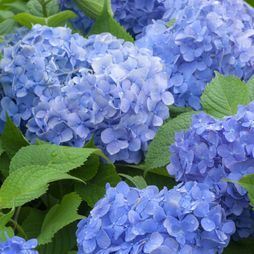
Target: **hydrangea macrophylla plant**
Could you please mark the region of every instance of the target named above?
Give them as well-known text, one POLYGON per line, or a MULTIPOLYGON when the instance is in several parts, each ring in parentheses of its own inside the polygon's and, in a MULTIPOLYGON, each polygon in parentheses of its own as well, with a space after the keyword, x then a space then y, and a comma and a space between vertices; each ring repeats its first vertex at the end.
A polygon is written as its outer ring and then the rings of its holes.
POLYGON ((207 83, 211 81, 216 71, 226 75, 236 75, 246 82, 254 73, 254 41, 253 37, 254 31, 254 10, 242 0, 230 1, 232 0, 218 0, 214 1, 204 0, 189 0, 183 9, 176 14, 176 23, 171 27, 166 26, 169 20, 167 15, 165 15, 166 21, 159 20, 148 26, 145 30, 142 37, 137 41, 137 46, 146 47, 153 50, 154 54, 161 57, 166 64, 169 81, 171 85, 170 91, 175 95, 175 102, 177 106, 189 106, 195 109, 201 109, 200 97, 207 83))
POLYGON ((243 176, 254 173, 254 169, 253 165, 254 159, 254 103, 251 103, 247 106, 239 106, 238 113, 234 116, 226 117, 222 120, 217 120, 203 113, 193 116, 192 126, 188 131, 177 133, 175 143, 170 147, 171 155, 171 163, 168 167, 169 174, 175 176, 177 180, 186 182, 193 180, 210 184, 216 183, 215 188, 218 198, 221 204, 225 209, 227 214, 236 221, 237 233, 239 237, 247 237, 254 232, 254 224, 253 222, 254 214, 250 206, 246 191, 241 187, 235 184, 225 182, 224 179, 229 179, 233 181, 240 180, 243 176))
POLYGON ((35 250, 38 244, 36 239, 32 239, 27 241, 20 237, 16 236, 13 237, 6 240, 8 241, 4 242, 0 242, 0 253, 3 254, 39 254, 39 252, 35 250))
POLYGON ((2 70, 1 79, 3 86, 0 118, 4 122, 6 112, 23 131, 28 139, 33 142, 38 138, 53 143, 81 147, 93 137, 96 145, 102 149, 114 161, 122 160, 131 163, 138 163, 147 149, 148 143, 155 135, 158 128, 169 115, 167 106, 173 104, 174 100, 172 95, 168 90, 169 86, 164 66, 160 58, 152 56, 150 50, 137 48, 134 44, 118 39, 107 33, 91 36, 87 39, 77 34, 72 34, 70 29, 64 27, 54 28, 36 25, 32 30, 13 46, 5 48, 0 66, 2 70))
MULTIPOLYGON (((172 0, 152 0, 148 1, 144 0, 138 1, 134 0, 112 0, 111 2, 114 15, 115 19, 129 32, 134 36, 135 36, 141 33, 144 27, 151 23, 153 19, 154 20, 161 19, 167 12, 167 16, 172 15, 172 11, 171 7, 174 5, 175 9, 180 7, 176 4, 172 4, 172 0), (167 11, 171 9, 168 13, 167 11)), ((74 27, 80 29, 86 33, 92 27, 93 21, 89 18, 81 11, 73 0, 60 0, 60 5, 62 10, 69 9, 75 12, 78 17, 73 20, 72 23, 74 27)))
POLYGON ((231 235, 235 230, 234 222, 226 219, 225 213, 223 208, 215 202, 215 197, 214 193, 210 191, 207 185, 194 182, 189 182, 185 184, 181 184, 170 190, 164 189, 160 191, 154 186, 150 186, 142 190, 134 188, 130 188, 126 183, 121 182, 114 188, 107 185, 106 195, 95 206, 88 217, 79 223, 77 232, 78 254, 98 253, 121 253, 184 254, 188 253, 201 254, 207 253, 212 254, 221 253, 228 243, 231 235))

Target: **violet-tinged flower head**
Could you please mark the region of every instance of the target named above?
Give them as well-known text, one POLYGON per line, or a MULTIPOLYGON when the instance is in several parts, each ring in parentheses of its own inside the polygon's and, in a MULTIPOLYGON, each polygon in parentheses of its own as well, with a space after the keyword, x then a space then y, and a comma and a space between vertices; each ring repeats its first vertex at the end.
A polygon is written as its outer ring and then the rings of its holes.
POLYGON ((4 95, 1 101, 1 112, 0 117, 4 122, 6 112, 11 116, 17 126, 21 127, 29 140, 33 142, 37 138, 57 144, 70 145, 79 147, 84 145, 93 135, 95 144, 102 149, 114 161, 121 160, 132 163, 138 163, 147 149, 149 141, 153 139, 158 128, 169 115, 168 108, 174 101, 172 94, 168 90, 169 86, 164 66, 160 58, 152 56, 150 50, 137 48, 134 44, 118 39, 107 33, 91 36, 86 39, 77 34, 72 34, 68 28, 52 28, 36 25, 25 37, 12 47, 5 48, 1 65, 2 72, 1 79, 4 95))
POLYGON ((178 181, 183 181, 185 182, 193 180, 200 182, 205 182, 209 184, 218 183, 215 189, 218 197, 227 214, 236 220, 237 232, 239 237, 247 237, 254 232, 254 225, 253 221, 254 215, 250 207, 246 191, 239 186, 231 183, 226 183, 223 179, 230 179, 234 181, 238 181, 244 176, 254 173, 254 168, 253 164, 254 160, 254 102, 246 106, 240 106, 236 115, 217 120, 203 113, 193 116, 192 126, 188 131, 178 133, 174 144, 170 147, 171 157, 171 163, 168 167, 169 174, 174 175, 178 181))
POLYGON ((174 254, 185 254, 189 253, 198 254, 208 253, 210 254, 221 253, 228 243, 231 235, 235 230, 235 225, 231 220, 227 220, 223 208, 215 202, 215 197, 214 193, 210 191, 207 185, 194 182, 189 182, 185 184, 181 184, 170 190, 164 189, 160 192, 156 186, 150 186, 142 190, 129 187, 126 183, 121 182, 114 188, 107 186, 106 194, 104 198, 98 201, 88 218, 81 221, 78 225, 77 236, 78 250, 78 254, 127 253, 174 254))
MULTIPOLYGON (((140 34, 145 26, 152 23, 153 20, 161 19, 166 12, 174 5, 176 10, 180 7, 170 0, 149 0, 151 1, 143 0, 138 1, 134 0, 111 0, 112 10, 114 14, 114 18, 129 32, 134 36, 140 34)), ((77 6, 73 0, 60 0, 61 10, 69 9, 75 12, 78 17, 72 21, 74 27, 80 29, 85 32, 89 31, 93 23, 93 21, 84 14, 77 6)), ((167 12, 167 16, 171 15, 171 12, 167 12)))
POLYGON ((0 242, 0 253, 3 254, 39 254, 39 252, 34 249, 37 247, 38 243, 36 239, 32 239, 27 241, 20 237, 16 236, 15 236, 11 238, 10 238, 5 242, 0 242))
POLYGON ((232 0, 218 0, 214 1, 204 0, 188 0, 184 8, 177 12, 176 17, 176 23, 171 27, 166 26, 168 21, 157 21, 147 27, 140 39, 136 42, 138 46, 146 47, 152 50, 154 54, 160 57, 164 60, 167 70, 169 80, 171 87, 170 91, 174 94, 177 106, 190 106, 195 109, 201 109, 200 97, 205 87, 212 79, 216 71, 226 75, 235 75, 247 82, 254 73, 254 10, 242 0, 230 1, 232 0))

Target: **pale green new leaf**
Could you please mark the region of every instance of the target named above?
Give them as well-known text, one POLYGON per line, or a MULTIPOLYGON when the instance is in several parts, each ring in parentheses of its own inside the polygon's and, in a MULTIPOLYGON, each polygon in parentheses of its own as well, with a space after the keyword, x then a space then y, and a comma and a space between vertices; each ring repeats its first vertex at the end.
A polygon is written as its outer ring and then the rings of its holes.
POLYGON ((205 112, 215 117, 220 118, 227 116, 236 114, 239 105, 247 105, 250 101, 248 93, 248 88, 245 83, 238 78, 234 76, 224 76, 216 72, 216 76, 206 88, 201 98, 201 103, 205 112))
POLYGON ((81 199, 79 195, 75 193, 71 193, 64 196, 60 204, 57 204, 50 209, 45 218, 43 222, 40 235, 38 237, 39 244, 45 244, 51 242, 55 234, 56 233, 64 227, 68 225, 77 220, 79 220, 83 218, 83 217, 77 214, 78 207, 80 206, 82 200, 81 199))
POLYGON ((248 87, 249 97, 251 101, 254 101, 254 76, 248 81, 247 85, 248 87))
POLYGON ((21 168, 9 175, 3 183, 0 189, 0 209, 4 208, 8 208, 17 207, 21 206, 28 202, 38 198, 46 192, 48 188, 48 184, 52 182, 67 179, 79 180, 78 179, 58 170, 51 167, 35 165, 29 165, 21 168))
POLYGON ((121 176, 125 178, 131 182, 136 187, 139 189, 143 189, 147 187, 147 184, 145 180, 142 176, 131 176, 124 174, 118 174, 121 176))
POLYGON ((53 27, 62 26, 66 24, 66 21, 77 16, 76 15, 73 11, 67 10, 66 11, 60 12, 52 16, 48 17, 41 17, 35 16, 31 14, 27 13, 20 13, 14 16, 13 19, 21 25, 30 28, 35 24, 39 24, 48 26, 53 27))
POLYGON ((145 162, 145 170, 146 172, 156 168, 160 168, 166 166, 169 162, 170 157, 169 146, 174 143, 175 139, 175 135, 177 131, 182 131, 189 128, 193 114, 196 114, 197 112, 194 111, 181 114, 175 118, 171 119, 162 126, 158 131, 155 137, 149 146, 148 151, 146 155, 145 162))
POLYGON ((73 147, 61 146, 49 144, 42 144, 40 145, 31 145, 23 148, 19 150, 17 154, 12 158, 10 165, 10 172, 14 172, 16 170, 21 167, 34 165, 47 166, 51 168, 59 170, 62 172, 67 172, 80 166, 83 165, 90 155, 95 154, 102 156, 102 152, 98 149, 90 148, 77 148, 73 147))

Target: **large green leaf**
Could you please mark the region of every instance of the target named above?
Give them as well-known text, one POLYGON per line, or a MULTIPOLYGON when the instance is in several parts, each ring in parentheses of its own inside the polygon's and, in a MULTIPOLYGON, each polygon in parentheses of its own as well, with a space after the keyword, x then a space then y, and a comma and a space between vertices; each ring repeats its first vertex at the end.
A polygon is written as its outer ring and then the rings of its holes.
POLYGON ((39 24, 48 26, 53 27, 62 26, 66 24, 66 20, 67 21, 72 18, 76 17, 76 14, 73 12, 69 10, 65 10, 67 11, 60 12, 52 16, 48 17, 41 17, 35 16, 31 14, 27 13, 20 13, 14 16, 13 19, 17 22, 23 26, 30 28, 35 24, 39 24))
POLYGON ((244 83, 238 78, 234 76, 224 76, 216 72, 216 76, 206 88, 201 98, 201 103, 205 112, 217 118, 221 118, 225 116, 234 115, 237 111, 238 105, 247 105, 250 101, 248 93, 248 88, 245 83, 244 83))
POLYGON ((2 135, 1 139, 2 141, 2 147, 10 157, 13 157, 20 148, 25 146, 29 145, 28 141, 24 138, 21 132, 14 124, 11 119, 7 116, 6 117, 6 121, 4 129, 2 135))
MULTIPOLYGON (((69 251, 73 249, 76 243, 76 233, 77 227, 76 223, 72 223, 72 224, 66 227, 65 227, 56 234, 52 242, 46 245, 40 245, 38 249, 40 254, 65 254, 69 253, 69 251)), ((77 254, 77 251, 73 252, 77 254)))
POLYGON ((0 189, 0 208, 9 208, 21 206, 26 203, 40 197, 42 195, 47 191, 49 183, 60 180, 69 179, 78 180, 78 179, 58 170, 51 167, 35 165, 28 166, 22 167, 14 172, 8 176, 2 185, 0 189))
MULTIPOLYGON (((253 0, 245 0, 246 2, 250 4, 250 5, 254 7, 254 3, 253 0)), ((246 254, 247 254, 247 253, 246 252, 246 254)))
POLYGON ((64 227, 68 225, 77 220, 79 220, 83 218, 83 217, 77 214, 77 212, 78 208, 82 201, 79 195, 75 193, 70 193, 66 195, 65 195, 62 200, 60 204, 57 204, 50 209, 45 218, 43 222, 40 235, 38 237, 39 244, 45 244, 51 242, 54 235, 64 227))
POLYGON ((96 202, 101 198, 102 198, 105 193, 105 187, 106 183, 110 183, 113 187, 114 186, 121 180, 117 173, 113 164, 106 164, 104 165, 102 164, 95 177, 90 181, 85 184, 87 185, 77 183, 75 188, 76 190, 82 198, 82 199, 86 201, 90 207, 93 207, 96 202))
POLYGON ((108 32, 119 38, 124 39, 124 40, 133 42, 134 40, 130 34, 113 18, 111 9, 110 4, 110 0, 104 0, 104 6, 101 15, 97 17, 95 23, 92 28, 90 32, 90 34, 99 34, 104 32, 108 32))
POLYGON ((85 14, 93 19, 95 19, 99 16, 100 16, 103 9, 103 6, 104 0, 95 0, 97 1, 91 0, 73 0, 85 14))
POLYGON ((193 113, 194 114, 198 112, 193 111, 181 114, 175 118, 171 119, 162 126, 158 131, 154 139, 150 144, 148 150, 145 160, 145 169, 146 171, 150 171, 151 169, 158 168, 166 166, 169 162, 170 154, 169 150, 169 146, 174 143, 175 137, 175 133, 186 129, 190 126, 193 113))
POLYGON ((103 156, 102 152, 98 149, 90 148, 79 148, 63 146, 59 146, 50 144, 43 144, 39 145, 31 145, 23 148, 19 150, 17 154, 12 158, 10 166, 10 172, 13 172, 21 167, 34 165, 45 166, 62 171, 63 172, 67 172, 83 165, 90 155, 95 154, 103 156))

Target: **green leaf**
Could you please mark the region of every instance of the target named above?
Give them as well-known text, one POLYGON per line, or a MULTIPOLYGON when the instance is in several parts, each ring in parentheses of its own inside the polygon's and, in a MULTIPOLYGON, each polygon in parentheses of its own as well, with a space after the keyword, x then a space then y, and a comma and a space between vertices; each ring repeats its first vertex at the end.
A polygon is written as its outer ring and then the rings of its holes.
POLYGON ((0 227, 0 243, 3 242, 4 242, 9 238, 13 237, 14 236, 14 232, 12 228, 10 227, 0 227))
POLYGON ((51 167, 30 165, 21 168, 17 170, 8 176, 2 185, 0 189, 0 208, 9 208, 21 206, 26 203, 40 197, 42 195, 46 192, 48 188, 48 184, 55 181, 67 179, 78 180, 78 179, 58 170, 51 167))
POLYGON ((0 228, 2 228, 7 225, 7 224, 13 216, 15 211, 15 209, 12 209, 9 213, 5 214, 2 214, 0 211, 0 228))
POLYGON ((14 124, 11 119, 7 116, 6 117, 6 121, 4 129, 2 135, 1 139, 2 141, 2 147, 10 157, 13 157, 20 148, 29 145, 28 141, 25 139, 21 132, 14 124))
POLYGON ((254 3, 253 0, 245 0, 247 3, 253 7, 254 7, 254 3))
POLYGON ((88 16, 93 19, 95 19, 99 16, 100 16, 103 9, 103 6, 104 0, 96 0, 98 1, 90 0, 74 0, 74 1, 83 12, 88 16))
POLYGON ((13 19, 9 18, 10 19, 7 19, 1 22, 0 25, 0 35, 2 36, 10 33, 14 31, 16 27, 16 23, 13 19))
POLYGON ((22 0, 15 0, 11 1, 2 1, 2 4, 0 0, 0 3, 3 5, 1 6, 4 10, 4 8, 8 10, 8 9, 15 13, 23 12, 26 11, 26 3, 22 0))
POLYGON ((59 12, 59 4, 58 0, 31 0, 27 3, 27 7, 30 13, 31 14, 40 17, 48 17, 55 14, 59 12))
POLYGON ((69 10, 65 10, 67 11, 59 12, 59 13, 49 17, 43 18, 45 17, 40 17, 27 13, 20 13, 14 16, 13 19, 21 25, 30 28, 35 24, 48 25, 46 26, 55 27, 65 25, 67 20, 76 17, 76 14, 73 12, 69 10))
POLYGON ((64 227, 68 225, 77 220, 79 220, 83 218, 83 217, 77 214, 78 207, 80 206, 82 200, 81 199, 79 195, 75 193, 70 193, 66 195, 65 195, 62 200, 60 204, 57 204, 50 209, 45 218, 42 226, 40 235, 38 237, 39 244, 45 244, 51 242, 55 234, 56 233, 64 227))
POLYGON ((169 150, 169 146, 174 143, 175 139, 175 134, 176 132, 185 130, 189 128, 193 114, 194 114, 198 113, 194 111, 190 112, 184 113, 175 118, 171 119, 162 126, 158 131, 154 139, 150 144, 148 150, 145 160, 145 162, 146 172, 156 168, 165 167, 169 162, 170 154, 169 150))
POLYGON ((237 254, 241 253, 246 254, 253 254, 254 252, 254 243, 253 239, 248 239, 239 241, 236 242, 232 240, 229 245, 223 252, 223 254, 237 254))
POLYGON ((24 231, 29 239, 36 238, 40 233, 42 224, 45 216, 45 212, 35 208, 29 207, 22 207, 21 213, 25 213, 26 216, 25 217, 22 221, 21 226, 24 231))
POLYGON ((1 22, 7 19, 12 17, 14 14, 12 11, 6 10, 0 10, 0 20, 1 22))
POLYGON ((170 118, 174 118, 179 115, 183 113, 189 112, 193 111, 193 109, 189 107, 179 107, 175 106, 171 105, 173 106, 169 106, 170 116, 169 120, 170 118))
POLYGON ((9 175, 9 171, 10 159, 8 155, 4 152, 0 157, 0 171, 4 177, 5 178, 9 175))
POLYGON ((245 176, 242 178, 237 182, 236 183, 240 185, 248 191, 248 194, 252 207, 254 207, 254 174, 249 175, 245 176))
POLYGON ((99 34, 104 32, 108 32, 117 37, 118 38, 124 39, 126 41, 134 42, 134 40, 130 34, 112 17, 112 13, 110 5, 110 0, 104 0, 104 6, 101 15, 97 17, 95 22, 90 32, 90 34, 99 34))
POLYGON ((17 154, 12 158, 10 166, 10 172, 13 172, 21 167, 28 166, 36 165, 43 166, 47 166, 53 169, 59 170, 62 172, 67 172, 83 165, 90 155, 94 154, 102 156, 102 152, 98 149, 88 148, 77 148, 73 147, 61 146, 49 144, 42 144, 40 145, 31 145, 23 148, 19 150, 17 154))
POLYGON ((253 101, 254 99, 254 75, 248 82, 247 84, 249 95, 250 100, 253 101))
MULTIPOLYGON (((39 250, 38 248, 40 254, 65 254, 69 253, 69 251, 73 249, 76 244, 76 233, 77 227, 76 223, 72 223, 72 224, 66 227, 65 227, 56 234, 53 240, 50 244, 44 245, 39 246, 39 250)), ((78 251, 74 252, 77 253, 77 252, 78 251)))
POLYGON ((81 196, 83 200, 85 200, 90 207, 93 207, 96 202, 101 198, 102 198, 105 193, 105 186, 107 182, 113 186, 114 186, 121 180, 117 173, 113 164, 104 164, 106 165, 101 165, 96 176, 90 181, 85 185, 83 184, 78 184, 80 183, 75 184, 75 189, 77 193, 81 196))
POLYGON ((248 87, 238 78, 234 76, 224 76, 216 72, 216 76, 206 88, 201 98, 201 103, 205 112, 217 118, 221 118, 225 116, 234 115, 237 111, 238 105, 247 105, 250 101, 248 93, 248 87))
POLYGON ((145 180, 142 176, 131 176, 124 174, 118 174, 121 176, 125 178, 131 182, 133 185, 134 183, 134 186, 140 189, 143 189, 147 187, 147 184, 145 180))
POLYGON ((1 136, 0 139, 0 157, 4 152, 5 151, 2 146, 1 136))

